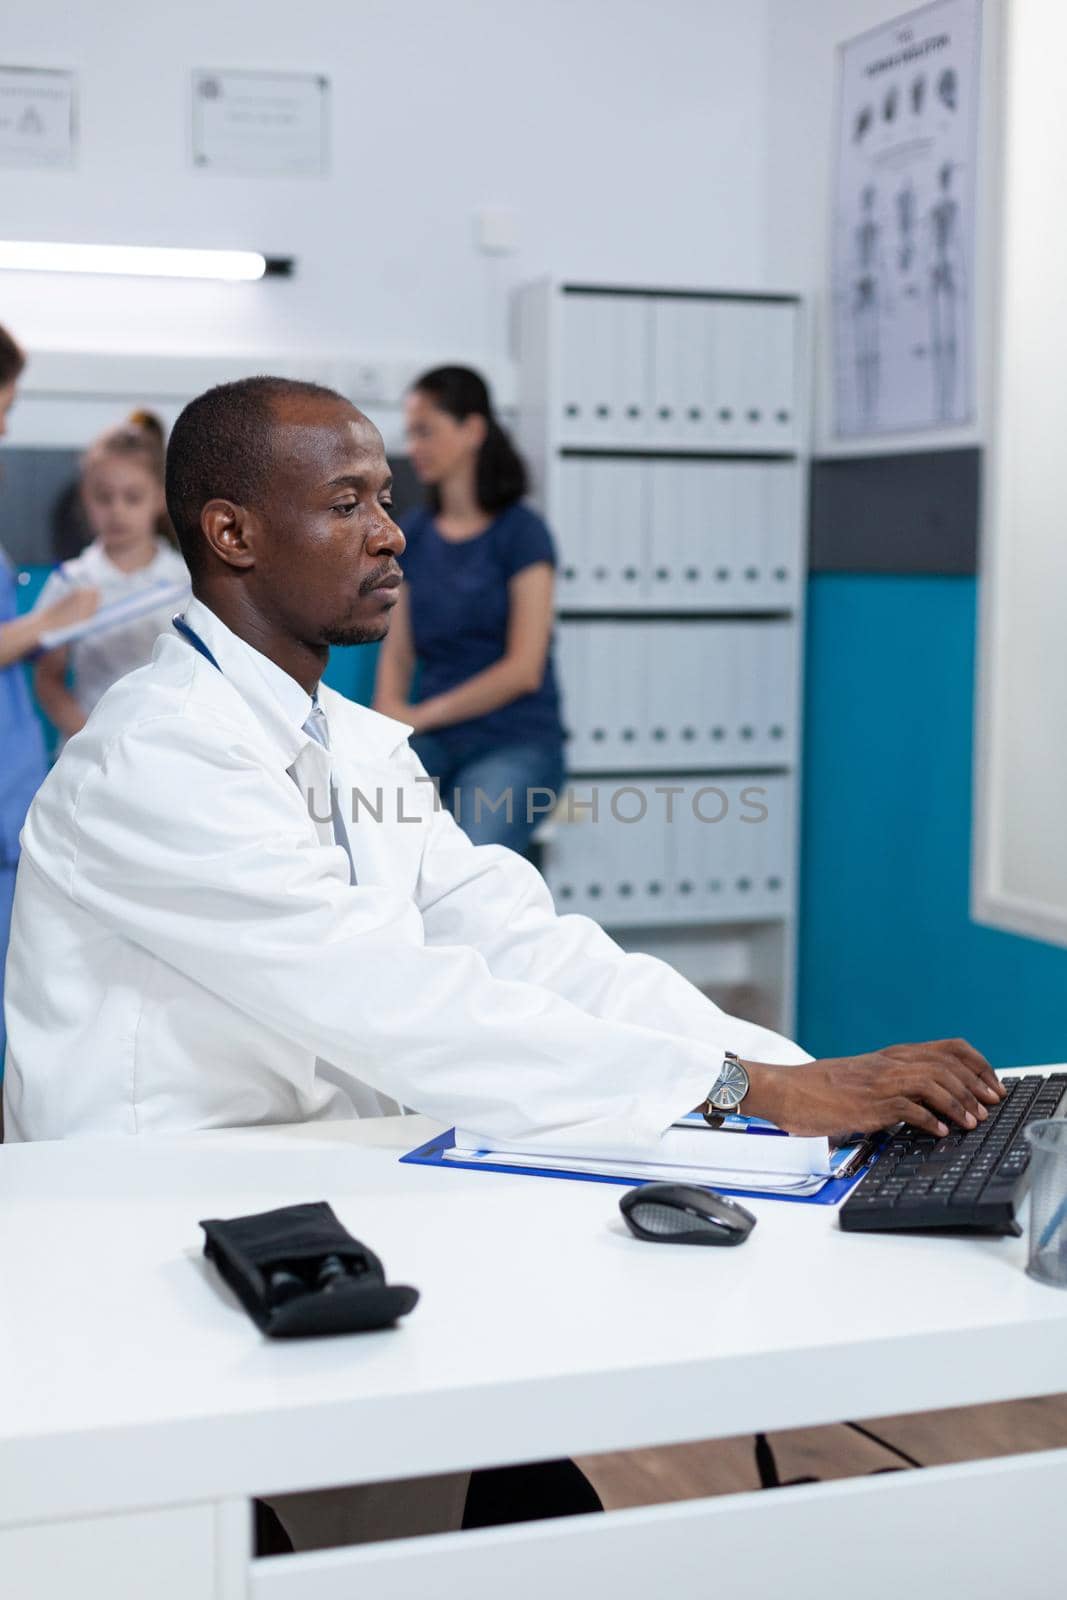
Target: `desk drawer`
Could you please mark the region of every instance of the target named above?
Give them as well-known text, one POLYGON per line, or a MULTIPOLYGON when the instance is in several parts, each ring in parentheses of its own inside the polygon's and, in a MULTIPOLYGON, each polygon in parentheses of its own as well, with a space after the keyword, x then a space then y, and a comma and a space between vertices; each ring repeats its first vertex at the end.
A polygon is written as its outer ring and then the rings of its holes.
POLYGON ((1027 1600, 1061 1600, 1064 1580, 1057 1534, 1067 1493, 1067 1449, 972 1463, 544 1522, 253 1562, 249 1600, 401 1600, 428 1594, 436 1600, 589 1600, 590 1593, 616 1600, 710 1600, 825 1599, 836 1587, 834 1574, 862 1574, 862 1600, 900 1600, 900 1595, 950 1594, 985 1600, 1025 1593, 1027 1600))

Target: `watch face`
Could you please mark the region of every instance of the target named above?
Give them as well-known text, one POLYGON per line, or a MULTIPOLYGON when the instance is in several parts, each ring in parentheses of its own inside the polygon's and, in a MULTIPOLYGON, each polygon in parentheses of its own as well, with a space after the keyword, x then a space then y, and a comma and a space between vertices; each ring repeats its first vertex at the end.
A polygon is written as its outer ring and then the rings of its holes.
POLYGON ((742 1102, 749 1089, 749 1078, 746 1069, 737 1062, 725 1061, 710 1100, 718 1110, 734 1111, 742 1102))

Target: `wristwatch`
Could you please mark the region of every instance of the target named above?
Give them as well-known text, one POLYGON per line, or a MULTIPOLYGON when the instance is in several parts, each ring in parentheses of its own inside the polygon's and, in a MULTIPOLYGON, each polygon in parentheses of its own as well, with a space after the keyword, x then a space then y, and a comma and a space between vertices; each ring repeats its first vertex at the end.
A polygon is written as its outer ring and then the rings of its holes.
POLYGON ((721 1127, 727 1114, 737 1112, 749 1091, 750 1082, 749 1073, 736 1054, 726 1051, 720 1073, 709 1091, 706 1099, 699 1108, 708 1124, 713 1128, 721 1127))

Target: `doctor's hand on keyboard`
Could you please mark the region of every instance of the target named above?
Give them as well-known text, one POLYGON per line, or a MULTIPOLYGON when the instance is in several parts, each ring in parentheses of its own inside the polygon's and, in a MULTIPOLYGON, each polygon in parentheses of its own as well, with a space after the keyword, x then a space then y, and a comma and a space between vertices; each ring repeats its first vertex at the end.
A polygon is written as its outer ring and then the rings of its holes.
POLYGON ((940 1138, 947 1134, 949 1121, 970 1130, 988 1117, 987 1107, 1001 1102, 1006 1093, 986 1059, 963 1039, 894 1046, 872 1053, 785 1067, 745 1061, 751 1085, 741 1107, 746 1115, 763 1116, 792 1133, 811 1135, 875 1131, 903 1121, 940 1138))

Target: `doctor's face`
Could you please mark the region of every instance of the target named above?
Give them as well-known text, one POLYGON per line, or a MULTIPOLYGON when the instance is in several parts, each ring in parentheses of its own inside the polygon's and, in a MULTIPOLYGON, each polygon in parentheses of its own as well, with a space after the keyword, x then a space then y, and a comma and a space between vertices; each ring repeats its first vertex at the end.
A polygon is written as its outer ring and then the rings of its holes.
POLYGON ((390 516, 392 479, 380 434, 370 421, 344 401, 294 396, 276 405, 268 488, 256 514, 264 536, 255 541, 255 571, 260 600, 296 636, 311 645, 348 645, 375 641, 385 636, 402 577, 397 559, 406 547, 403 535, 390 516))

